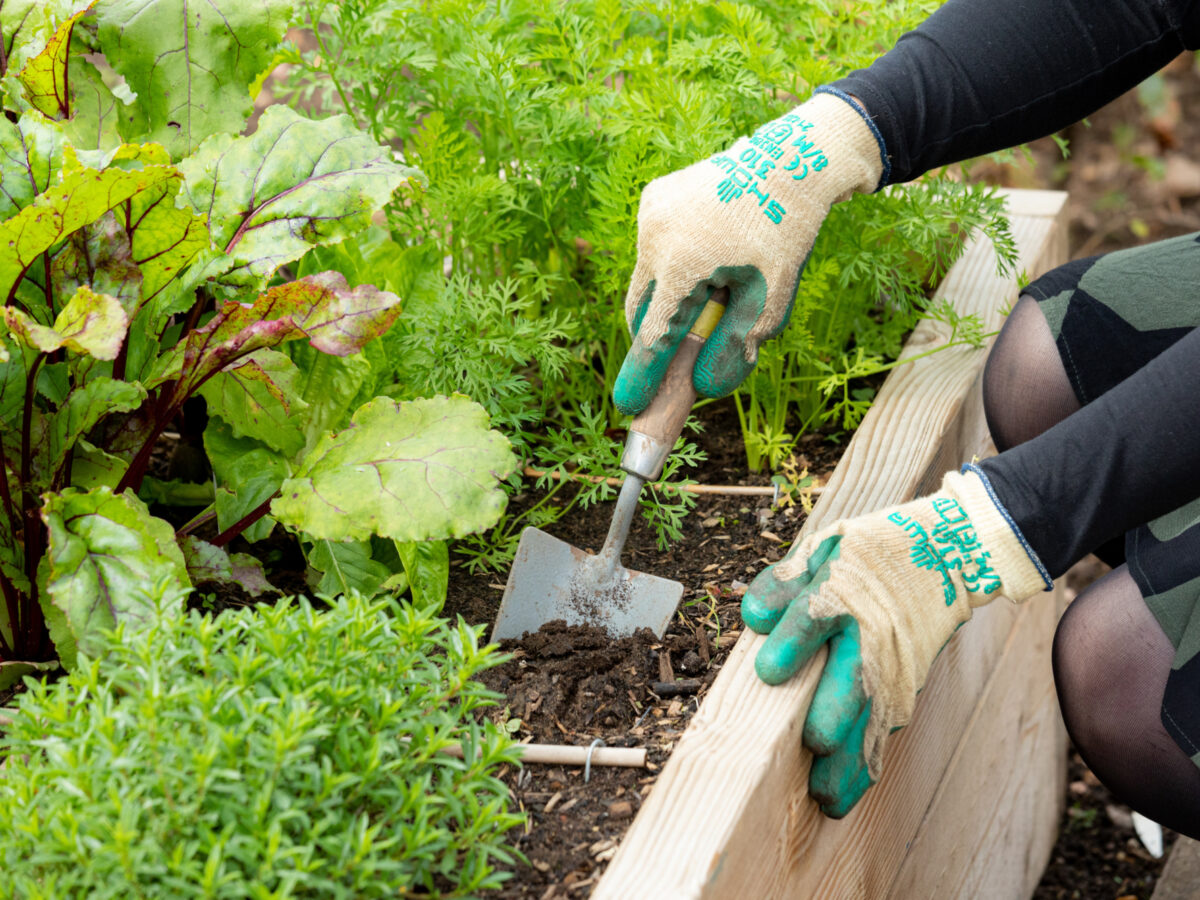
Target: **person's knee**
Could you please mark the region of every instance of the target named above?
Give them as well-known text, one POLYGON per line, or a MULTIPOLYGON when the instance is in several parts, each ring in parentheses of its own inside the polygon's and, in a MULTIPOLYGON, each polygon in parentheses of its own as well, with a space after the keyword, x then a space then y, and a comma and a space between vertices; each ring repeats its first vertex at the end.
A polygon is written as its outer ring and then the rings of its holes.
POLYGON ((1081 593, 1065 611, 1055 633, 1052 651, 1052 667, 1061 710, 1068 733, 1085 759, 1106 759, 1114 756, 1110 751, 1129 742, 1131 726, 1156 719, 1161 690, 1156 699, 1145 695, 1155 690, 1149 683, 1161 680, 1161 662, 1152 653, 1140 654, 1136 651, 1147 640, 1143 629, 1156 627, 1127 569, 1114 570, 1081 593))
POLYGON ((1002 451, 1033 438, 1080 407, 1057 352, 1054 336, 1036 301, 1029 295, 1022 295, 1008 317, 987 359, 982 382, 984 412, 994 443, 1002 451))
POLYGON ((1105 680, 1102 662, 1091 652, 1082 652, 1082 648, 1092 643, 1087 636, 1088 622, 1081 605, 1077 603, 1069 607, 1060 621, 1052 644, 1052 665, 1055 685, 1063 718, 1068 734, 1078 748, 1103 745, 1107 742, 1106 727, 1111 720, 1096 715, 1096 706, 1092 701, 1099 684, 1105 680))
POLYGON ((1063 719, 1073 744, 1086 764, 1117 799, 1168 827, 1185 834, 1200 837, 1200 770, 1162 727, 1160 715, 1163 692, 1174 654, 1173 646, 1153 616, 1126 567, 1119 567, 1088 587, 1070 604, 1056 631, 1052 654, 1054 674, 1063 719))

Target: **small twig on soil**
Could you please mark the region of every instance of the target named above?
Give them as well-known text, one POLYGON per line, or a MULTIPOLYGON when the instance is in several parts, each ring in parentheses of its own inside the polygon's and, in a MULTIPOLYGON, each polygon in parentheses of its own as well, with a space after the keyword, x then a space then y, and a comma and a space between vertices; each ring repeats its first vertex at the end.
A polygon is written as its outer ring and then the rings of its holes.
POLYGON ((652 682, 651 691, 661 698, 683 696, 694 694, 701 688, 701 682, 696 679, 684 679, 671 682, 652 682))
MULTIPOLYGON (((774 496, 777 489, 773 486, 718 485, 692 484, 671 484, 668 488, 680 491, 699 494, 712 494, 742 496, 774 496)), ((623 481, 618 478, 567 473, 566 477, 570 480, 597 483, 603 482, 614 487, 620 487, 623 481)), ((546 471, 527 466, 523 471, 526 476, 538 478, 547 475, 546 471)), ((815 486, 807 490, 815 495, 822 492, 823 486, 815 486)), ((549 473, 553 479, 560 479, 564 476, 559 471, 549 473)))
MULTIPOLYGON (((590 751, 592 765, 643 768, 646 764, 646 748, 595 747, 531 743, 515 745, 521 752, 521 762, 528 764, 543 764, 577 766, 583 766, 587 760, 590 751)), ((462 752, 460 747, 449 747, 443 751, 448 755, 461 758, 462 752)))

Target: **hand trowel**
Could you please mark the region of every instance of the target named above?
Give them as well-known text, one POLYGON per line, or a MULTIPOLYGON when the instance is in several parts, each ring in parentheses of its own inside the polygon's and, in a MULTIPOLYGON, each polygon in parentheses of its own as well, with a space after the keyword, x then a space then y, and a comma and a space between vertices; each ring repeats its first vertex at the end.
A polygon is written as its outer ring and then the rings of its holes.
POLYGON ((625 474, 603 549, 594 556, 534 527, 526 528, 522 534, 491 637, 495 640, 518 637, 535 631, 548 622, 561 619, 569 625, 592 624, 603 628, 614 638, 629 635, 641 628, 648 628, 661 638, 682 596, 683 586, 678 582, 625 568, 619 561, 644 483, 658 479, 696 398, 692 375, 698 354, 724 312, 725 288, 716 292, 681 343, 651 404, 632 421, 620 464, 625 474))

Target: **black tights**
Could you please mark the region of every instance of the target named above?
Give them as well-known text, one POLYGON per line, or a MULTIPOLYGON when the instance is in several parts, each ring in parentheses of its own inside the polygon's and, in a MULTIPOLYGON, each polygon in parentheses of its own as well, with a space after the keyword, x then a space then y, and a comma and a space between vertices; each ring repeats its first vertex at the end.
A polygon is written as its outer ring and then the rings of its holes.
MULTIPOLYGON (((1160 720, 1160 706, 1175 651, 1124 565, 1089 586, 1073 601, 1057 627, 1053 649, 1053 665, 1059 702, 1069 735, 1085 762, 1116 797, 1142 814, 1182 834, 1200 839, 1200 770, 1169 736, 1160 720)), ((983 383, 985 410, 994 442, 1001 452, 1031 439, 1081 408, 1059 357, 1051 331, 1033 299, 1023 295, 1009 317, 988 360, 983 383)), ((1119 544, 1097 552, 1118 564, 1119 544)))

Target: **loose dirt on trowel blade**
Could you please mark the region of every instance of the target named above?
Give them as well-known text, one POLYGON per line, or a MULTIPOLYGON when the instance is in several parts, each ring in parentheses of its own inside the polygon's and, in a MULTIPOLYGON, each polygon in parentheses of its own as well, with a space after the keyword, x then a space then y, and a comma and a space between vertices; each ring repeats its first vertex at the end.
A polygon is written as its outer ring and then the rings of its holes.
MULTIPOLYGON (((740 633, 740 594, 756 573, 781 558, 805 519, 799 507, 772 508, 771 496, 702 495, 683 525, 683 537, 664 551, 656 550, 654 535, 640 516, 636 517, 621 561, 628 568, 681 582, 685 588, 678 612, 660 641, 648 630, 613 642, 597 627, 550 623, 537 633, 501 645, 514 658, 480 678, 505 698, 490 714, 497 722, 519 720, 518 738, 535 742, 587 746, 600 737, 609 747, 645 747, 650 765, 645 769, 594 767, 586 785, 582 768, 536 765, 503 771, 515 805, 529 814, 528 830, 511 838, 530 863, 516 867, 513 879, 497 895, 506 898, 586 897, 595 884, 740 633), (685 692, 674 697, 655 692, 663 681, 685 692)), ((710 459, 694 478, 708 484, 769 484, 767 476, 747 476, 736 423, 713 418, 707 420, 704 444, 710 459)), ((455 566, 445 614, 489 625, 494 621, 507 573, 475 577, 455 566)), ((575 511, 544 530, 592 554, 602 548, 614 506, 611 501, 587 511, 575 511)), ((814 434, 797 448, 822 484, 829 477, 846 446, 814 434)), ((512 499, 514 510, 538 500, 533 493, 512 499)))

